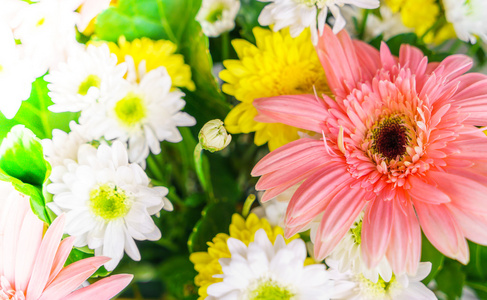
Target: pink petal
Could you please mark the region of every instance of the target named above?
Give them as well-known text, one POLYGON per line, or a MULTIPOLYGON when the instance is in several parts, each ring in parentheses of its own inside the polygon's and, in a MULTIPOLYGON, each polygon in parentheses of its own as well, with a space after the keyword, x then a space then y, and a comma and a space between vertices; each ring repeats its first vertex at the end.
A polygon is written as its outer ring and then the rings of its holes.
MULTIPOLYGON (((273 122, 281 123, 295 127, 321 133, 323 129, 324 120, 328 114, 327 108, 323 100, 314 95, 287 95, 279 96, 267 98, 262 98, 254 100, 253 103, 259 113, 273 120, 273 122)), ((257 121, 268 121, 268 119, 259 119, 258 115, 255 119, 257 121)))
POLYGON ((260 160, 253 169, 251 173, 252 176, 260 176, 289 166, 295 164, 295 162, 303 159, 318 152, 323 154, 323 156, 327 156, 327 153, 322 141, 315 140, 307 138, 303 138, 292 142, 281 147, 270 153, 260 160))
POLYGON ((448 195, 454 204, 460 208, 484 214, 487 214, 487 185, 486 187, 487 181, 482 181, 482 183, 470 179, 466 177, 444 172, 430 171, 429 174, 434 181, 438 184, 438 188, 448 195))
MULTIPOLYGON (((362 255, 368 268, 375 268, 382 259, 386 251, 389 242, 392 229, 393 219, 395 212, 393 201, 387 201, 378 197, 367 206, 363 220, 361 239, 362 241, 362 255)), ((398 210, 401 208, 395 208, 398 210)))
POLYGON ((325 26, 323 34, 320 39, 316 50, 327 77, 328 84, 335 95, 344 98, 346 94, 350 93, 352 89, 361 79, 361 68, 358 62, 354 47, 350 38, 346 30, 342 30, 336 35, 334 34, 329 26, 325 26))
POLYGON ((464 236, 459 226, 448 209, 444 204, 436 205, 427 204, 420 201, 414 201, 414 206, 424 233, 430 242, 441 252, 445 255, 454 259, 456 259, 465 264, 469 261, 468 253, 468 247, 464 236))
POLYGON ((52 267, 50 275, 48 282, 48 286, 52 281, 58 274, 64 266, 65 263, 73 247, 74 241, 75 241, 75 237, 71 236, 66 238, 61 242, 56 254, 52 267))
POLYGON ((432 185, 425 182, 421 179, 416 176, 409 176, 409 182, 412 187, 408 191, 409 195, 413 197, 414 199, 428 203, 433 204, 447 203, 451 201, 450 197, 442 191, 438 189, 436 184, 432 185))
POLYGON ((77 288, 99 268, 103 264, 110 260, 110 258, 102 256, 95 256, 75 262, 62 269, 53 281, 47 286, 39 300, 61 299, 69 294, 77 288))
POLYGON ((18 243, 16 260, 15 265, 15 286, 16 290, 26 291, 30 279, 37 254, 42 241, 43 232, 44 228, 44 224, 29 208, 22 223, 22 227, 18 239, 18 243))
POLYGON ((449 56, 442 61, 434 71, 437 76, 442 76, 446 78, 444 79, 450 80, 454 79, 464 73, 468 71, 472 66, 473 62, 471 58, 465 55, 458 54, 449 56))
POLYGON ((416 75, 417 80, 425 74, 428 63, 428 59, 424 55, 422 51, 415 47, 405 44, 400 46, 399 60, 399 64, 404 67, 408 67, 411 71, 411 73, 416 75))
POLYGON ((358 215, 362 210, 366 203, 363 199, 366 193, 365 189, 357 188, 349 189, 345 188, 340 191, 330 202, 325 211, 316 235, 314 248, 314 252, 317 260, 323 260, 336 246, 338 244, 349 229, 358 215))
POLYGON ((65 297, 65 300, 79 300, 92 299, 107 300, 113 298, 117 294, 123 290, 131 281, 133 279, 133 275, 129 274, 120 274, 116 275, 113 275, 98 281, 95 283, 87 287, 78 290, 65 297))
POLYGON ((380 59, 380 55, 378 50, 372 46, 362 41, 356 40, 352 40, 355 49, 359 65, 362 67, 362 78, 364 81, 369 80, 375 76, 378 70, 382 67, 380 59))
POLYGON ((454 205, 446 205, 462 229, 462 231, 466 238, 478 244, 487 245, 487 215, 481 215, 470 212, 465 211, 459 208, 454 205))
POLYGON ((31 279, 27 291, 26 299, 29 300, 33 299, 38 300, 48 281, 50 272, 53 264, 54 258, 61 240, 63 232, 65 220, 65 216, 64 214, 57 217, 47 230, 40 247, 32 273, 31 279))
POLYGON ((343 189, 348 187, 352 179, 350 174, 347 170, 346 165, 335 163, 316 173, 304 181, 302 185, 295 192, 288 206, 286 214, 286 227, 292 227, 310 222, 314 218, 325 210, 329 203, 338 192, 343 189))

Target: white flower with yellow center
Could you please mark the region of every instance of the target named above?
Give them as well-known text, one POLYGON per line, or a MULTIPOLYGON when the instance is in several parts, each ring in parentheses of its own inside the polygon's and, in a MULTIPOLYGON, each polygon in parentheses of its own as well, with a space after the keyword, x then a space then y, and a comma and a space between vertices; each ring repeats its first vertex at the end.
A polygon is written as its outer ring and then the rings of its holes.
POLYGON ((134 260, 139 261, 141 257, 134 240, 157 240, 161 238, 161 233, 150 216, 159 212, 162 208, 169 211, 173 208, 166 196, 169 191, 164 187, 150 187, 148 177, 138 164, 129 164, 126 149, 122 143, 115 141, 112 146, 100 145, 97 150, 94 146, 86 144, 79 146, 77 161, 66 159, 63 165, 54 167, 50 178, 52 183, 47 186, 47 191, 53 195, 53 201, 47 205, 57 214, 66 213, 66 220, 65 233, 75 237, 75 246, 80 247, 87 246, 95 251, 95 255, 101 255, 113 258, 104 265, 108 270, 112 270, 116 267, 123 256, 124 250, 134 260))
MULTIPOLYGON (((338 262, 338 270, 343 273, 343 272, 350 271, 357 274, 363 274, 364 277, 374 283, 378 282, 379 278, 387 282, 392 278, 392 269, 385 256, 374 269, 368 269, 366 266, 361 253, 361 237, 363 213, 362 212, 352 225, 350 229, 334 250, 326 260, 330 259, 338 262)), ((311 237, 316 232, 318 223, 314 223, 312 226, 312 232, 311 237)))
POLYGON ((225 32, 232 30, 235 26, 235 19, 240 7, 240 0, 203 0, 201 7, 196 16, 196 20, 200 23, 203 31, 208 37, 216 37, 225 32))
POLYGON ((25 58, 19 45, 16 45, 11 29, 7 24, 0 20, 0 89, 2 92, 2 96, 0 100, 0 110, 6 117, 10 119, 14 117, 19 109, 23 100, 29 99, 32 83, 36 77, 33 73, 30 62, 25 58))
POLYGON ((484 0, 442 0, 447 21, 452 23, 458 38, 464 41, 474 44, 477 42, 477 37, 480 37, 487 44, 487 2, 484 0))
POLYGON ((355 300, 408 300, 412 299, 431 300, 437 299, 434 293, 430 290, 421 282, 430 273, 432 264, 429 262, 420 262, 417 272, 413 277, 406 274, 398 275, 393 275, 389 281, 379 278, 376 283, 368 279, 362 274, 349 271, 343 273, 338 270, 338 261, 329 259, 326 263, 329 267, 330 276, 335 280, 336 286, 341 292, 332 299, 355 300))
POLYGON ((313 44, 317 45, 318 37, 323 31, 327 16, 328 8, 335 19, 335 23, 332 30, 335 34, 342 30, 345 26, 346 22, 339 9, 346 4, 354 5, 361 8, 374 9, 379 7, 379 0, 258 0, 264 2, 273 2, 263 8, 258 20, 261 25, 274 25, 273 30, 278 31, 289 26, 291 36, 296 37, 307 27, 311 28, 311 33, 313 44))
POLYGON ((140 83, 133 82, 111 93, 107 99, 101 99, 99 105, 93 106, 89 109, 81 113, 80 124, 88 126, 96 139, 103 137, 107 140, 119 140, 128 144, 129 161, 138 163, 145 166, 145 160, 149 154, 149 150, 155 154, 161 153, 160 142, 164 140, 175 143, 181 141, 182 137, 178 130, 177 126, 192 126, 196 124, 196 120, 191 115, 181 111, 185 105, 185 101, 181 98, 185 94, 178 90, 171 91, 171 78, 164 67, 160 67, 147 73, 141 78, 140 83))
POLYGON ((47 75, 45 76, 45 80, 49 82, 49 95, 54 103, 48 108, 54 112, 75 112, 84 110, 95 104, 99 99, 104 97, 116 90, 126 83, 123 77, 127 70, 126 63, 117 64, 117 58, 115 54, 111 54, 106 43, 98 47, 90 45, 85 49, 81 49, 73 50, 68 58, 67 62, 62 62, 47 75))
POLYGON ((248 247, 240 240, 233 238, 227 239, 227 244, 231 254, 231 258, 223 258, 219 260, 223 273, 221 277, 223 281, 210 285, 207 290, 210 300, 220 299, 251 300, 289 300, 293 299, 312 300, 329 299, 334 293, 333 284, 323 264, 303 265, 307 255, 304 240, 296 239, 286 245, 282 235, 278 235, 273 246, 264 230, 260 229, 256 232, 254 240, 248 247))
POLYGON ((14 32, 15 38, 19 40, 25 49, 27 55, 37 62, 35 69, 36 77, 41 76, 50 68, 54 67, 60 62, 66 60, 68 53, 81 45, 76 40, 76 36, 75 25, 79 16, 75 11, 79 4, 79 0, 39 0, 20 9, 15 19, 19 23, 14 32))

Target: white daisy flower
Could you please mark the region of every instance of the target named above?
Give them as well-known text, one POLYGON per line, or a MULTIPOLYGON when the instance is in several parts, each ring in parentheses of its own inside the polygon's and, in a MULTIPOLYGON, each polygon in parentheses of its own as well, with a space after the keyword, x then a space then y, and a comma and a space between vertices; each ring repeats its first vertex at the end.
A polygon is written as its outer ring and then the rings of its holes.
POLYGON ((211 152, 220 151, 227 147, 231 141, 232 137, 226 130, 222 121, 218 119, 214 119, 207 122, 201 129, 198 135, 199 143, 203 149, 211 152))
POLYGON ((40 0, 24 7, 18 12, 16 19, 19 23, 14 32, 14 37, 20 41, 28 56, 33 58, 38 64, 35 69, 36 77, 42 76, 50 68, 56 65, 67 58, 68 53, 77 47, 82 47, 76 40, 76 36, 75 25, 79 16, 75 11, 79 4, 79 0, 40 0))
POLYGON ((484 0, 442 0, 447 21, 452 23, 458 38, 464 41, 474 44, 477 42, 476 36, 480 37, 483 41, 487 43, 487 2, 484 0))
POLYGON ((171 91, 171 78, 164 67, 160 67, 149 72, 142 77, 140 83, 133 82, 111 93, 109 98, 101 99, 99 105, 94 106, 87 110, 82 112, 80 119, 80 124, 88 126, 96 139, 103 137, 107 140, 119 140, 128 144, 129 160, 145 166, 145 160, 149 154, 149 150, 155 154, 161 153, 160 142, 164 140, 175 143, 181 141, 182 137, 177 128, 179 126, 192 126, 196 124, 196 120, 192 116, 180 110, 185 106, 185 102, 181 97, 185 95, 179 90, 171 91))
POLYGON ((264 230, 260 229, 256 232, 254 240, 248 247, 238 239, 228 238, 227 244, 231 254, 231 258, 223 258, 219 260, 223 273, 221 277, 223 281, 210 285, 207 290, 209 296, 205 299, 236 299, 248 300, 253 299, 293 299, 310 300, 329 299, 334 293, 333 284, 323 264, 318 264, 303 266, 306 258, 306 246, 302 239, 296 239, 286 245, 282 235, 277 236, 274 246, 269 240, 264 230))
POLYGON ((232 30, 235 26, 235 19, 240 7, 240 0, 203 0, 201 7, 196 16, 196 20, 200 23, 203 31, 208 37, 216 37, 225 32, 232 30))
POLYGON ((116 267, 123 256, 124 250, 132 259, 137 261, 141 259, 140 254, 134 240, 160 240, 161 234, 151 217, 163 208, 169 211, 173 209, 172 205, 166 197, 168 190, 164 187, 150 187, 149 178, 138 164, 129 164, 126 149, 122 143, 115 141, 112 146, 100 145, 97 149, 91 145, 85 144, 79 147, 77 161, 66 159, 63 165, 54 167, 50 178, 52 183, 47 186, 47 191, 53 195, 53 201, 47 205, 57 214, 66 213, 66 222, 65 233, 75 237, 75 246, 82 247, 87 245, 90 249, 94 249, 97 256, 101 255, 113 258, 104 265, 110 271, 116 267))
MULTIPOLYGON (((363 213, 362 212, 352 225, 350 229, 334 250, 326 260, 330 259, 339 262, 337 267, 340 272, 352 271, 352 273, 359 274, 361 273, 367 279, 374 283, 378 283, 379 277, 384 281, 389 282, 392 276, 392 268, 385 257, 381 260, 377 267, 373 269, 368 269, 363 261, 361 253, 361 233, 363 213)), ((311 236, 314 236, 318 226, 313 226, 311 236)))
POLYGON ((63 165, 65 160, 78 161, 78 151, 81 145, 88 144, 98 144, 102 141, 95 141, 91 134, 85 127, 80 125, 73 121, 69 123, 70 130, 69 134, 63 131, 55 128, 52 132, 52 139, 45 139, 41 141, 43 147, 44 155, 52 167, 63 165))
POLYGON ((75 112, 84 110, 95 104, 99 99, 119 89, 125 82, 124 76, 127 70, 126 63, 117 64, 117 58, 115 54, 110 53, 108 46, 104 44, 99 47, 90 45, 85 49, 78 49, 71 52, 66 62, 62 62, 47 75, 45 76, 45 80, 49 82, 49 95, 54 103, 48 109, 54 112, 75 112))
POLYGON ((20 0, 1 0, 0 3, 0 19, 12 28, 15 28, 18 24, 17 25, 18 19, 17 20, 18 13, 19 11, 25 7, 28 6, 28 3, 24 1, 20 0))
POLYGON ((379 0, 258 0, 262 2, 273 2, 263 8, 258 20, 261 25, 274 25, 273 30, 278 31, 285 27, 289 27, 291 36, 296 38, 305 28, 310 27, 313 44, 317 45, 318 39, 318 35, 321 34, 325 25, 327 14, 329 9, 335 19, 335 23, 332 30, 335 34, 342 30, 346 25, 346 21, 340 12, 340 8, 347 4, 354 5, 361 8, 374 9, 379 7, 379 0))
POLYGON ((361 300, 408 300, 412 299, 431 300, 437 299, 434 293, 430 290, 421 282, 430 272, 432 266, 430 262, 423 262, 419 263, 418 271, 413 277, 406 274, 398 275, 393 275, 388 282, 381 278, 375 283, 366 278, 363 274, 349 271, 343 273, 338 270, 338 262, 333 260, 327 260, 327 265, 331 268, 327 269, 331 277, 335 280, 336 286, 342 292, 336 295, 333 299, 361 300))
POLYGON ((23 54, 20 46, 16 44, 11 30, 9 26, 0 20, 0 89, 2 92, 2 96, 0 100, 0 111, 9 119, 13 118, 19 109, 23 100, 27 100, 30 96, 32 84, 36 77, 32 71, 31 61, 27 60, 23 54))

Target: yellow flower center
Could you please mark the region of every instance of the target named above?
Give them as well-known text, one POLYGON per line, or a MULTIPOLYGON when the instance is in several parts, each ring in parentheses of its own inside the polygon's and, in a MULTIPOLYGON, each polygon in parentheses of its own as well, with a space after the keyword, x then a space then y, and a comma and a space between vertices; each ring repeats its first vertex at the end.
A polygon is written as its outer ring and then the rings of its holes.
POLYGON ((114 109, 116 115, 119 120, 123 124, 130 127, 134 125, 139 123, 146 115, 147 109, 142 98, 134 93, 130 92, 122 99, 117 102, 114 109))
POLYGON ((36 24, 36 27, 39 27, 43 25, 45 21, 45 18, 41 18, 36 24))
POLYGON ((78 94, 83 95, 83 96, 87 94, 89 89, 92 87, 96 87, 99 88, 100 86, 101 80, 98 76, 94 75, 90 75, 86 77, 86 78, 80 85, 78 89, 78 94))
POLYGON ((359 284, 360 282, 360 287, 363 293, 372 299, 375 298, 381 298, 388 294, 392 288, 398 286, 399 284, 396 279, 394 273, 389 282, 384 281, 380 276, 376 284, 366 278, 360 273, 359 284))
POLYGON ((131 205, 130 197, 128 197, 124 190, 118 188, 112 184, 104 184, 97 187, 90 192, 90 206, 91 210, 96 216, 100 217, 107 222, 123 217, 127 214, 130 209, 131 205))
POLYGON ((355 243, 355 244, 360 245, 361 243, 361 237, 362 223, 363 223, 361 219, 356 225, 355 227, 351 229, 352 236, 355 243))
POLYGON ((265 281, 260 283, 257 288, 251 291, 248 300, 289 300, 294 298, 294 294, 287 289, 279 285, 278 283, 271 279, 265 281))

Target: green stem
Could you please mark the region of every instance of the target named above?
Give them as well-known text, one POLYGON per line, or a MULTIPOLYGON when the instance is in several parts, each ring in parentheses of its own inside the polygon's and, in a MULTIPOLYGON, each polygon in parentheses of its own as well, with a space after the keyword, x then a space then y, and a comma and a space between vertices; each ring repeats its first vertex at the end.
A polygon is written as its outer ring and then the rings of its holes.
POLYGON ((164 178, 163 173, 161 172, 159 164, 158 164, 154 158, 154 157, 152 154, 148 156, 147 161, 146 159, 148 169, 149 169, 154 176, 157 181, 159 182, 163 182, 164 178))
POLYGON ((202 147, 200 143, 198 143, 195 148, 194 153, 195 170, 198 178, 203 188, 203 189, 208 196, 210 201, 211 200, 215 199, 214 198, 213 190, 211 182, 207 177, 204 171, 203 164, 203 156, 202 151, 203 151, 202 147))
POLYGON ((487 293, 487 286, 483 284, 479 283, 476 283, 467 281, 466 284, 471 287, 475 289, 477 289, 487 293))
POLYGON ((168 37, 171 41, 177 44, 179 42, 178 41, 172 30, 172 29, 167 20, 164 10, 164 5, 162 1, 163 0, 157 0, 158 7, 158 11, 161 19, 161 25, 163 26, 164 30, 168 37))
POLYGON ((229 46, 230 42, 229 31, 225 32, 221 35, 222 39, 221 38, 222 48, 222 61, 223 61, 229 58, 229 46))
POLYGON ((245 201, 243 206, 242 213, 243 217, 245 218, 249 215, 250 211, 252 205, 256 199, 256 197, 254 194, 250 194, 245 201))
POLYGON ((420 38, 420 39, 424 44, 424 39, 427 35, 429 33, 432 31, 436 31, 439 28, 445 23, 446 23, 446 19, 443 15, 443 17, 438 18, 434 24, 427 30, 423 34, 420 38))
MULTIPOLYGON (((48 117, 47 113, 43 112, 45 113, 40 112, 39 116, 40 116, 44 131, 45 137, 45 138, 49 138, 52 137, 52 129, 49 123, 48 117)), ((37 94, 39 99, 40 105, 40 107, 47 107, 45 99, 48 96, 43 94, 38 82, 36 82, 38 81, 34 82, 35 91, 37 94)))
POLYGON ((360 40, 363 40, 365 33, 366 24, 370 10, 366 9, 363 12, 363 16, 362 21, 360 26, 360 30, 359 35, 358 34, 360 40))

